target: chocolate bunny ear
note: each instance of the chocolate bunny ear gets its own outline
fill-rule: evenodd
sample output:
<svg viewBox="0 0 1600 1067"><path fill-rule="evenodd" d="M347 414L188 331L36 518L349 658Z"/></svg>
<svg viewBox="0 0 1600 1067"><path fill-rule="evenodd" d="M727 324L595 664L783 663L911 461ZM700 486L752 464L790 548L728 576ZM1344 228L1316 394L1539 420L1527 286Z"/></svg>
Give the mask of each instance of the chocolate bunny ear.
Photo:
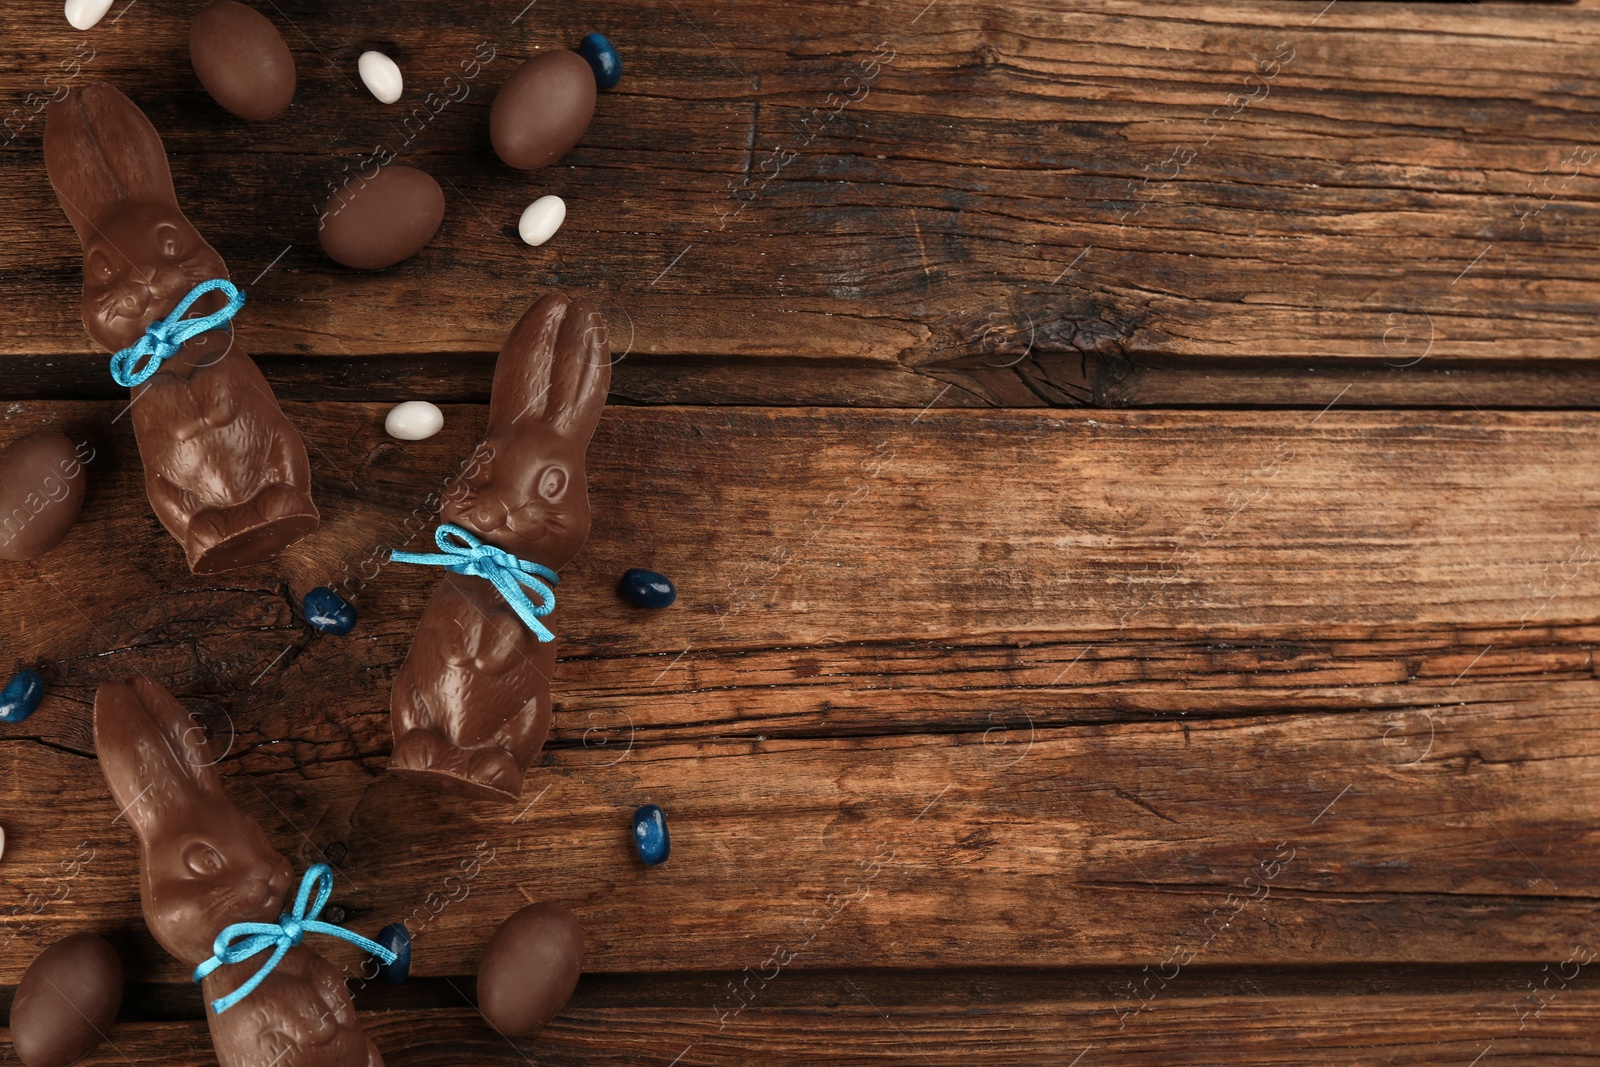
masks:
<svg viewBox="0 0 1600 1067"><path fill-rule="evenodd" d="M611 357L607 324L598 307L586 300L577 300L569 305L556 340L556 352L552 367L550 420L563 436L585 440L591 436L605 406L611 378Z"/></svg>
<svg viewBox="0 0 1600 1067"><path fill-rule="evenodd" d="M514 327L498 358L491 396L489 430L492 435L530 419L548 423L563 436L586 439L597 423L608 392L611 373L609 338L604 319L596 305L584 300L571 301L563 294L551 292L534 304Z"/></svg>
<svg viewBox="0 0 1600 1067"><path fill-rule="evenodd" d="M177 208L177 202L165 151L158 133L140 109L114 86L96 82L49 105L44 141L47 173L65 212L85 246L90 242L100 221L110 209L125 201L151 202Z"/></svg>
<svg viewBox="0 0 1600 1067"><path fill-rule="evenodd" d="M94 735L101 768L116 802L141 838L145 840L172 811L194 805L208 806L226 802L205 741L205 732L164 687L140 676L128 682L102 684L97 691L94 709Z"/></svg>

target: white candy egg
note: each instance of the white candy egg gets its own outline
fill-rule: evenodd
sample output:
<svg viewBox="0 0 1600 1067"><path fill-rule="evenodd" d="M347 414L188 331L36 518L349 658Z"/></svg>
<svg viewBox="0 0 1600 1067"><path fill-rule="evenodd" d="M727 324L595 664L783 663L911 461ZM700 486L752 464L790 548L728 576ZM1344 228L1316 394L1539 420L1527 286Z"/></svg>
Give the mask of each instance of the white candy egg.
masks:
<svg viewBox="0 0 1600 1067"><path fill-rule="evenodd" d="M565 203L559 196L547 195L536 200L525 209L520 218L518 226L519 236L529 245L538 246L548 241L563 224L566 213Z"/></svg>
<svg viewBox="0 0 1600 1067"><path fill-rule="evenodd" d="M69 23L78 30L88 30L97 24L107 13L112 5L112 0L65 0L65 15Z"/></svg>
<svg viewBox="0 0 1600 1067"><path fill-rule="evenodd" d="M403 78L400 69L392 59L381 52L369 50L363 53L358 59L358 69L361 80L368 90L382 103L391 104L399 100L403 91Z"/></svg>
<svg viewBox="0 0 1600 1067"><path fill-rule="evenodd" d="M396 439L412 441L427 439L438 433L443 428L444 418L442 411L434 404L422 401L401 402L386 415L385 426L386 432Z"/></svg>

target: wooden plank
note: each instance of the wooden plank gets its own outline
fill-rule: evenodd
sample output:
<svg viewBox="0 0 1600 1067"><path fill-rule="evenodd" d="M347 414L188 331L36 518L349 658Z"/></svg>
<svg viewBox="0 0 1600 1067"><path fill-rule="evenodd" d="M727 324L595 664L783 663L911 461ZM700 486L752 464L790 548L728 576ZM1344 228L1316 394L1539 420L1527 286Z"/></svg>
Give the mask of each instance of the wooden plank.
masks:
<svg viewBox="0 0 1600 1067"><path fill-rule="evenodd" d="M562 588L564 655L589 664L573 696L613 729L627 710L646 731L714 721L767 733L807 720L786 695L826 683L834 730L859 731L917 719L916 709L879 709L872 690L886 676L931 692L960 689L969 727L1031 690L1028 711L1061 706L1052 680L1082 652L1078 676L1169 686L1198 708L1193 679L1230 669L1256 689L1255 710L1341 676L1390 685L1413 674L1408 657L1426 652L1425 680L1448 681L1491 645L1477 671L1523 656L1539 670L1586 670L1588 630L1562 630L1540 651L1546 628L1593 618L1592 469L1584 460L1598 426L1591 416L1192 414L1105 416L714 412L611 409L594 448L596 533ZM8 409L8 431L56 424L97 448L86 515L61 548L32 566L12 566L1 613L7 662L44 662L56 689L86 707L99 680L144 670L186 695L243 700L256 709L316 700L323 678L355 675L385 682L351 697L365 714L382 713L387 685L432 582L422 570L376 567L388 544L422 545L432 524L428 497L472 446L483 411L452 407L444 434L407 446L381 434L381 407L290 405L315 455L326 527L271 568L207 582L187 574L144 501L131 439L115 405L21 405ZM336 584L363 607L362 640L313 642L288 603L316 584ZM682 583L683 601L665 616L630 611L609 592L617 573L641 561L659 566ZM141 566L107 575L104 560L125 545L140 546ZM1213 643L1230 634L1246 647L1223 669ZM634 688L653 679L661 701L632 710ZM893 596L864 602L860 588L893 589ZM796 646L826 646L825 658L795 655ZM998 671L1008 684L976 702ZM59 740L86 751L86 730ZM1263 687L1264 670L1285 682Z"/></svg>
<svg viewBox="0 0 1600 1067"><path fill-rule="evenodd" d="M1546 961L1559 945L1585 936L1600 890L1588 804L1600 793L1600 742L1591 721L1593 683L1533 700L1397 716L1387 711L1014 730L1010 737L975 731L878 738L676 742L549 750L521 811L440 800L381 774L381 753L340 756L347 724L338 711L297 710L295 730L240 756L228 792L300 867L343 845L337 902L361 929L407 919L417 928L416 974L470 974L497 917L535 898L567 901L583 920L597 972L762 968L779 947L801 967L1160 964L1185 955L1218 965L1268 960L1293 963ZM89 759L36 743L8 739L8 893L21 907L0 973L9 982L49 940L80 929L139 928L135 846ZM673 813L674 859L657 871L642 869L628 846L627 814L648 800ZM150 980L181 982L183 974L137 931ZM79 843L90 860L71 882L55 868ZM355 953L333 944L328 954L356 968ZM323 743L332 749L313 762L302 755Z"/></svg>
<svg viewBox="0 0 1600 1067"><path fill-rule="evenodd" d="M183 18L144 4L82 36L50 9L11 6L0 18L8 39L30 42L0 81L17 118L0 184L8 237L0 246L0 295L11 309L4 350L32 356L88 353L76 315L79 255L44 182L32 105L85 41L95 50L76 78L108 77L133 93L167 134L184 203L252 291L242 334L253 353L290 356L491 352L532 291L553 285L594 294L611 307L638 360L848 360L889 375L946 375L990 401L1063 403L1084 358L1410 362L1592 361L1598 336L1592 56L1600 28L1594 5L1305 4L1187 5L1181 17L1150 0L945 4L876 0L841 24L822 0L767 11L700 0L551 8L512 24L518 4L457 4L447 24L420 0L391 4L380 26L361 5L280 4L302 75L297 106L275 123L241 126L206 101L187 68ZM628 74L566 166L542 172L535 184L569 199L562 238L539 251L517 245L510 226L530 195L528 180L492 162L482 146L488 101L517 56L576 38L602 24L627 54ZM447 181L450 204L442 237L414 261L378 277L333 268L313 249L314 211L331 179L383 143ZM462 101L409 128L352 84L354 58L378 33L402 60L416 95L438 85L485 39L497 50ZM765 400L788 402L782 376L773 375ZM858 70L884 41L894 59ZM1428 393L1456 403L1444 382Z"/></svg>
<svg viewBox="0 0 1600 1067"><path fill-rule="evenodd" d="M97 680L142 670L173 685L228 748L229 792L299 865L342 851L339 902L362 928L421 914L417 974L470 974L493 917L540 896L570 901L584 919L598 972L759 967L776 945L805 945L796 966L1153 965L1200 939L1206 963L1541 961L1588 928L1600 879L1588 811L1600 797L1600 737L1593 725L1593 464L1600 417L1555 413L961 413L610 409L593 447L594 537L561 585L557 737L530 781L526 811L442 800L384 775L388 686L433 579L414 568L382 568L358 595L363 623L349 639L316 638L291 615L288 597L362 567L377 544L426 535L426 496L468 451L484 412L453 407L438 439L405 445L381 435L381 405L289 405L314 454L326 526L273 567L205 580L190 577L140 497L130 437L113 404L11 405L8 430L50 423L97 442L85 517L55 553L7 571L0 618L8 661L42 661L53 692L29 726L0 740L9 846L0 882L25 908L0 970L7 983L48 939L77 928L138 927L134 845L88 756L88 703ZM680 581L680 605L653 616L622 607L609 585L631 563L657 564ZM674 860L646 873L628 851L626 815L648 800L674 813ZM96 854L84 874L64 887L54 865L81 840ZM182 978L144 938L145 981ZM497 860L467 886L459 873L489 849Z"/></svg>
<svg viewBox="0 0 1600 1067"><path fill-rule="evenodd" d="M810 373L799 373L792 359L743 357L736 362L714 357L637 358L625 350L614 353L611 402L624 404L698 406L715 405L834 406L902 408L988 406L993 398L986 385L964 385L962 373L940 371L938 376L908 367L857 366L848 359L812 361ZM255 357L277 396L282 400L401 401L425 398L435 403L488 403L496 353L456 353L439 355L382 355L334 360L319 356ZM73 355L42 357L10 355L0 359L0 395L12 400L117 399L126 402L127 392L106 374L107 359ZM1581 397L1592 395L1600 408L1600 384L1591 394L1582 389L1582 376L1569 375L1559 388L1533 386L1548 375L1530 371L1512 393L1527 400L1512 406L1505 402L1506 390L1496 381L1492 397L1473 394L1483 407L1552 406L1537 398L1559 393L1559 407L1579 407ZM1031 393L1010 406L1044 406L1044 401ZM1453 379L1466 388L1475 389L1473 376ZM617 329L619 343L627 344L625 319Z"/></svg>
<svg viewBox="0 0 1600 1067"><path fill-rule="evenodd" d="M908 408L1089 406L1159 408L1238 407L1242 397L1252 406L1319 411L1336 395L1342 409L1411 408L1489 410L1600 408L1600 365L1577 360L1490 365L1485 362L1435 361L1360 364L1330 360L1216 360L1078 356L1007 366L1008 359L988 364L882 368L816 361L802 374L789 359L743 357L737 362L710 357L636 359L621 352L613 368L611 402L620 404L697 406L736 405ZM436 403L487 403L492 379L494 354L453 354L429 356L388 355L336 360L316 356L257 358L279 399L393 402L424 398ZM51 357L10 356L0 360L0 395L12 399L120 399L128 394L105 373L104 361L70 355Z"/></svg>
<svg viewBox="0 0 1600 1067"><path fill-rule="evenodd" d="M1600 1018L1600 997L1588 988L1565 991L1520 1031L1507 1003L1517 1000L1513 993L1326 997L1284 996L1258 987L1230 1000L1177 996L1119 1029L1116 1004L1100 996L1058 1001L1041 994L1020 1001L972 1004L902 1004L864 980L844 978L827 1001L792 1009L756 1007L720 1023L710 1007L580 1007L584 994L536 1038L514 1041L498 1036L470 1009L362 1013L363 1024L389 1063L409 1067L454 1067L464 1062L490 1065L665 1065L717 1067L750 1063L755 1055L765 1064L813 1064L823 1055L830 1063L1025 1064L1049 1063L1135 1067L1183 1062L1198 1067L1319 1063L1455 1067L1474 1062L1510 1067L1592 1059L1594 1025ZM207 1067L215 1062L202 1022L119 1023L108 1042L82 1063L89 1067L126 1064Z"/></svg>
<svg viewBox="0 0 1600 1067"><path fill-rule="evenodd" d="M1600 408L1600 367L1582 360L1512 363L1496 366L1475 362L1396 359L1380 365L1316 360L1293 366L1271 361L1122 360L1115 366L1094 367L1094 376L1077 385L1066 375L1051 378L1052 387L1073 402L1116 406L1173 407L1231 406L1244 396L1252 403L1319 409L1328 396L1344 389L1339 406L1349 408L1437 407L1482 410L1500 408ZM966 397L982 390L964 389Z"/></svg>
<svg viewBox="0 0 1600 1067"><path fill-rule="evenodd" d="M1111 414L608 408L591 451L595 526L588 548L566 577L564 654L835 645L864 640L1004 640L1016 633L1118 634L1151 627L1172 636L1216 637L1261 627L1345 628L1348 634L1386 625L1554 625L1592 620L1600 570L1590 566L1600 471L1587 461L1600 436L1600 419L1584 413L1367 413L1330 409L1313 413L1134 412ZM482 432L483 408L449 407L446 431L424 443L402 444L382 433L383 405L287 404L309 445L325 526L272 567L208 583L186 575L148 508L127 422L110 403L10 404L7 431L54 425L98 449L85 516L60 549L33 565L9 568L19 591L1 606L12 656L55 659L126 647L157 626L207 618L206 598L252 597L262 625L274 621L280 580L297 596L316 584L336 584L360 599L373 639L403 643L434 577L417 569L376 567L389 545L425 543L438 493ZM622 570L652 562L684 584L685 597L671 613L655 617L628 610L610 591ZM124 545L149 547L138 571L120 567L109 584L104 564Z"/></svg>
<svg viewBox="0 0 1600 1067"><path fill-rule="evenodd" d="M1291 623L1305 628L1406 623L1556 623L1587 618L1596 576L1587 566L1592 479L1582 461L1596 425L1588 416L1259 415L995 416L611 411L595 447L597 532L562 597L577 607L562 647L577 656L604 648L639 653L882 637L934 640L989 634L1125 632L1145 625L1200 630ZM269 572L213 589L182 572L142 500L131 442L112 405L12 405L7 430L59 424L101 451L88 513L64 547L29 570L22 597L7 597L9 652L19 658L67 659L133 643L161 645L167 626L204 634L210 597L223 613L253 609L266 622L290 622ZM323 581L361 592L372 625L403 643L428 576L402 567L362 590L366 561L400 539L419 544L431 522L425 504L481 427L481 411L452 407L447 431L430 442L406 446L382 436L378 407L290 405L314 447L328 526L277 568L297 594ZM655 561L685 584L685 601L667 617L628 612L607 592L612 576L639 560ZM151 546L149 565L113 591L74 563L125 543ZM889 626L856 599L844 563L864 587L892 583L906 609ZM981 554L1013 544L1009 569L996 572ZM1006 470L1016 460L1042 476L1027 487ZM796 597L804 585L831 609L817 613ZM914 524L927 540L883 536ZM1277 590L1274 604L1259 601L1261 583ZM1007 509L986 506L1003 485ZM694 536L671 529L694 516ZM756 565L779 573L762 587ZM1308 557L1332 572L1307 573Z"/></svg>

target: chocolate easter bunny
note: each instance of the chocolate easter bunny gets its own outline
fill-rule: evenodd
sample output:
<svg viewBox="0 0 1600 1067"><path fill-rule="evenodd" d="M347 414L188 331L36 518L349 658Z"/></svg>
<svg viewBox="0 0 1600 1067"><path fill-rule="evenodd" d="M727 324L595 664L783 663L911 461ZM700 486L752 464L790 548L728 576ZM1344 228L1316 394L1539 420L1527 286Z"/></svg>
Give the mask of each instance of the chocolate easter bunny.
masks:
<svg viewBox="0 0 1600 1067"><path fill-rule="evenodd" d="M499 355L493 380L488 429L461 493L448 494L440 520L470 532L484 544L555 572L570 562L584 542L591 526L584 455L606 400L611 375L609 341L603 317L594 305L552 292L533 305L515 326ZM395 743L389 770L422 779L447 792L507 801L521 795L524 773L543 744L551 723L551 682L556 647L523 621L490 581L466 574L448 573L430 599L392 689L391 706Z"/></svg>
<svg viewBox="0 0 1600 1067"><path fill-rule="evenodd" d="M309 494L309 466L303 441L280 409L267 380L226 329L213 329L189 340L146 381L133 387L131 414L152 507L163 525L183 546L192 572L211 573L266 561L317 528L320 518ZM180 212L161 137L141 111L118 90L106 84L92 84L49 105L44 153L49 179L82 244L85 257L82 318L93 340L115 353L136 344L154 321L165 318L201 282L227 278L227 266ZM221 292L207 292L192 307L197 317L219 311L228 301Z"/></svg>
<svg viewBox="0 0 1600 1067"><path fill-rule="evenodd" d="M114 798L141 841L141 901L149 931L168 952L192 969L210 958L217 934L236 922L276 922L293 887L290 864L272 848L260 826L228 801L199 726L166 689L142 677L129 682L100 685L94 706L94 734L100 765ZM223 1012L206 1011L220 1067L382 1067L381 1055L359 1026L342 974L313 949L296 944L254 991ZM241 987L256 968L249 962L221 968L206 977L201 988L208 1003Z"/></svg>

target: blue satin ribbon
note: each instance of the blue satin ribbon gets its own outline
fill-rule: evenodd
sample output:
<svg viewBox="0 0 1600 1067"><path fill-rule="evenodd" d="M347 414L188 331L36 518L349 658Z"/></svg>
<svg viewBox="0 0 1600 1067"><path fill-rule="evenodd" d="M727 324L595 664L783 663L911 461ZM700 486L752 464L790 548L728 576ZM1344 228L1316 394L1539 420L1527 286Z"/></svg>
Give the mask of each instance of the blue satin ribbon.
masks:
<svg viewBox="0 0 1600 1067"><path fill-rule="evenodd" d="M554 641L554 635L540 620L555 609L555 595L551 586L560 581L556 572L539 564L521 560L510 553L484 543L468 531L452 524L444 523L437 528L435 540L442 554L391 552L389 559L395 562L441 566L455 573L479 577L491 582L510 606L541 642ZM523 588L537 593L541 603L535 606Z"/></svg>
<svg viewBox="0 0 1600 1067"><path fill-rule="evenodd" d="M130 388L140 384L156 373L163 361L173 356L186 342L194 337L228 323L245 303L245 295L227 280L213 279L198 284L167 317L153 321L135 344L114 354L111 360L111 374L119 384ZM184 319L185 315L199 298L215 290L221 290L228 298L227 306L216 312L196 319ZM135 371L135 366L146 357L144 365Z"/></svg>
<svg viewBox="0 0 1600 1067"><path fill-rule="evenodd" d="M327 864L314 864L304 875L292 914L281 914L277 923L235 923L224 929L214 941L214 956L196 968L192 978L198 982L223 965L240 963L270 948L274 953L252 977L232 993L211 1002L214 1013L221 1014L254 991L275 968L292 947L300 944L306 933L318 933L338 937L365 949L386 965L395 961L395 953L382 945L330 923L317 921L332 892L333 873ZM316 901L307 907L313 887L316 891Z"/></svg>

